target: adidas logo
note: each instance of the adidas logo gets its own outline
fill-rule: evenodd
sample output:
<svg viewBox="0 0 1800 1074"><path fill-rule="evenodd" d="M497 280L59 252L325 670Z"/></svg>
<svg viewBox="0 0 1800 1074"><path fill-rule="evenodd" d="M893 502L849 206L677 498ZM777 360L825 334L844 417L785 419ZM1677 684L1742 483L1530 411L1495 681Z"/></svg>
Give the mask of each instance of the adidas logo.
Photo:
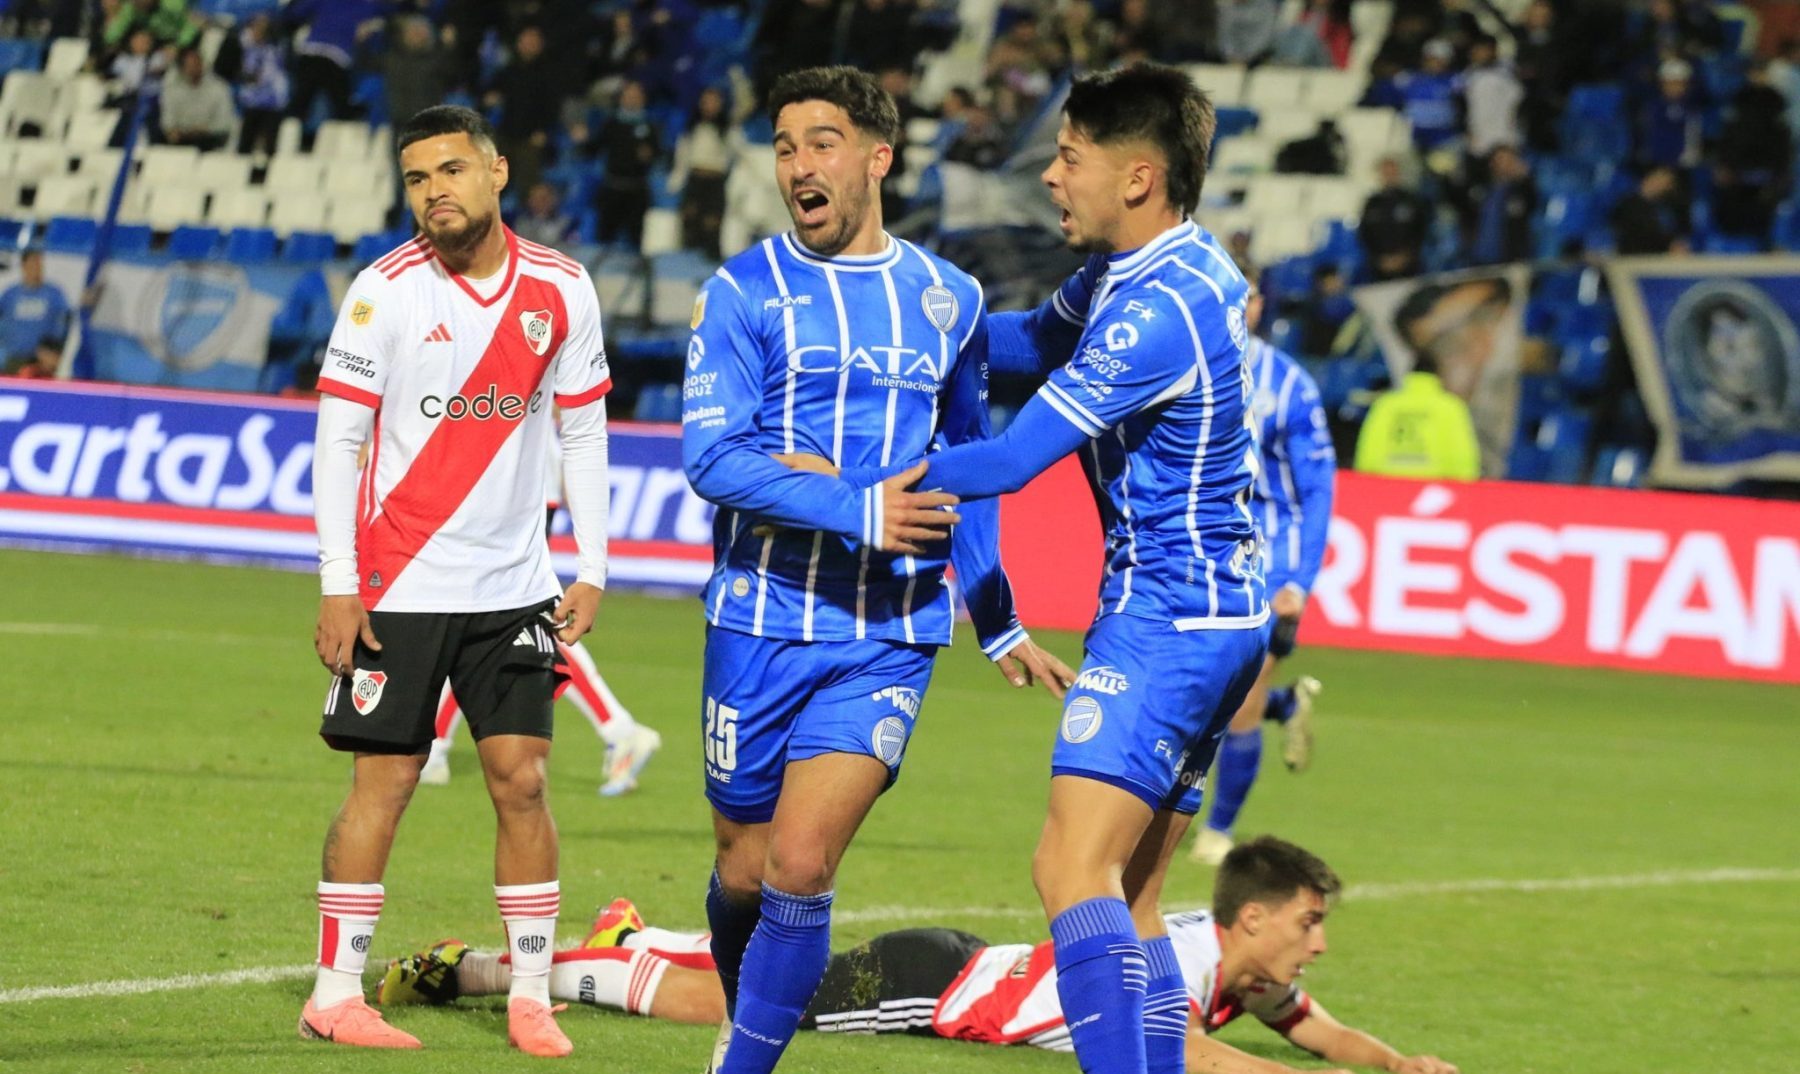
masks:
<svg viewBox="0 0 1800 1074"><path fill-rule="evenodd" d="M537 647L537 643L529 629L522 629L517 636L513 644L515 646Z"/></svg>
<svg viewBox="0 0 1800 1074"><path fill-rule="evenodd" d="M453 340L447 327L440 322L431 333L426 336L424 342L449 342Z"/></svg>

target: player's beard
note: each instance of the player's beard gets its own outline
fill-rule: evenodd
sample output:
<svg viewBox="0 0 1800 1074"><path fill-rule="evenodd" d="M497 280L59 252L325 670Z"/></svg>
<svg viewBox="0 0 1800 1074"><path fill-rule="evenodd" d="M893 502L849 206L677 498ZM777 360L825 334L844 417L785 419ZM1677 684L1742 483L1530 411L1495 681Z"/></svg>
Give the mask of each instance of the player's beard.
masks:
<svg viewBox="0 0 1800 1074"><path fill-rule="evenodd" d="M461 228L435 227L429 223L429 218L421 225L427 238L438 252L453 259L471 253L481 245L491 233L495 223L495 214L491 212L482 216L464 215L465 224Z"/></svg>
<svg viewBox="0 0 1800 1074"><path fill-rule="evenodd" d="M790 192L789 205L790 213L795 219L795 233L805 247L814 253L826 257L835 256L850 244L863 224L870 207L870 199L865 188L858 187L829 196L831 216L825 224L817 228L803 229L798 222L799 209Z"/></svg>

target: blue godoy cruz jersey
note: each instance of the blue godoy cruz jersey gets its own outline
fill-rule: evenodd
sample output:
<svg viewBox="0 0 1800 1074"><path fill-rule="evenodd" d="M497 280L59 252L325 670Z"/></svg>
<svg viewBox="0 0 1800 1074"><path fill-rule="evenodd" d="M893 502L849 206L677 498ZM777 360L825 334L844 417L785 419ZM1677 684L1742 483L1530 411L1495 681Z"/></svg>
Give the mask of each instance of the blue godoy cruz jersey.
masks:
<svg viewBox="0 0 1800 1074"><path fill-rule="evenodd" d="M846 467L877 467L925 455L935 441L953 445L987 437L986 321L981 286L971 277L913 244L891 238L881 255L821 258L782 234L731 258L706 285L696 308L684 386L683 457L689 480L701 496L721 506L714 523L715 568L704 593L708 618L716 626L754 635L804 641L872 639L939 645L950 642L953 611L943 580L946 557L889 555L870 548L880 524L880 489L855 489L833 477L790 471L769 455L810 452ZM985 653L997 656L1022 638L999 559L997 504L965 504L948 551Z"/></svg>
<svg viewBox="0 0 1800 1074"><path fill-rule="evenodd" d="M1248 406L1251 390L1244 312L1249 286L1209 233L1186 221L1129 254L1093 257L1036 311L991 317L991 351L997 369L1048 372L1048 378L1014 423L1017 428L1034 408L1047 407L1089 439L1078 451L1096 494L1106 544L1099 614L1120 613L1173 622L1180 629L1230 629L1260 626L1267 618L1262 549L1249 502L1260 464Z"/></svg>
<svg viewBox="0 0 1800 1074"><path fill-rule="evenodd" d="M1262 456L1261 472L1254 487L1253 512L1262 529L1268 552L1267 584L1270 591L1291 583L1309 592L1325 555L1333 499L1336 457L1319 391L1311 376L1291 356L1255 336L1248 345L1253 388L1252 404Z"/></svg>

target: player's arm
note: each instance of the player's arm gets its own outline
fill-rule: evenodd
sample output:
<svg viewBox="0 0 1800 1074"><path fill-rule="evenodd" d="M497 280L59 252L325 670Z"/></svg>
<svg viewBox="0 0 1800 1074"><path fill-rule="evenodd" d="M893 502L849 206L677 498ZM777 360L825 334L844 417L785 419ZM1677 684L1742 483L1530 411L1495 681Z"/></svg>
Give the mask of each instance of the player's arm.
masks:
<svg viewBox="0 0 1800 1074"><path fill-rule="evenodd" d="M1097 342L1083 347L1063 366L1055 370L1000 437L990 441L965 445L931 456L923 488L951 493L965 500L1014 492L1066 455L1135 414L1177 398L1198 383L1203 353L1199 329L1173 291L1107 308L1083 337Z"/></svg>
<svg viewBox="0 0 1800 1074"><path fill-rule="evenodd" d="M600 313L591 282L584 276L573 300L572 330L559 353L555 370L554 399L561 411L564 495L577 547L577 575L552 614L560 625L558 636L566 644L572 644L591 629L606 581L609 495L609 445L604 396L611 390L610 368L604 347Z"/></svg>
<svg viewBox="0 0 1800 1074"><path fill-rule="evenodd" d="M1038 648L1025 631L1016 614L1011 586L1001 563L999 547L999 501L990 498L967 505L961 512L963 520L952 533L951 560L983 652L1017 688L1040 682L1059 699L1075 675L1060 659ZM987 402L987 319L978 309L977 319L961 349L945 395L939 432L944 443L950 446L986 441L990 435Z"/></svg>
<svg viewBox="0 0 1800 1074"><path fill-rule="evenodd" d="M318 535L322 600L315 632L315 650L323 666L335 674L346 674L353 666L354 646L359 637L368 648L380 650L359 594L356 527L359 480L359 454L372 433L386 378L393 343L391 327L401 319L379 287L379 276L367 270L354 281L330 338L317 384L321 395L315 438L312 478L315 520Z"/></svg>
<svg viewBox="0 0 1800 1074"><path fill-rule="evenodd" d="M1301 558L1294 580L1302 605L1321 567L1326 550L1335 489L1336 457L1320 395L1311 378L1297 369L1295 385L1289 395L1283 421L1283 444L1294 478L1300 511Z"/></svg>
<svg viewBox="0 0 1800 1074"><path fill-rule="evenodd" d="M1190 1021L1185 1048L1185 1068L1188 1074L1299 1074L1298 1069L1275 1061L1252 1055L1207 1035L1197 1023ZM1349 1074L1345 1071L1311 1072L1307 1074Z"/></svg>
<svg viewBox="0 0 1800 1074"><path fill-rule="evenodd" d="M759 446L762 346L736 283L722 273L709 280L703 292L706 306L689 345L687 385L707 388L708 393L687 398L683 416L682 454L685 473L697 494L708 501L783 527L828 531L883 551L917 553L925 542L943 539L959 516L936 508L955 504L954 497L904 492L918 475L858 489L827 475L792 469L766 454Z"/></svg>
<svg viewBox="0 0 1800 1074"><path fill-rule="evenodd" d="M1314 1000L1308 1006L1302 1018L1280 1031L1289 1041L1334 1063L1385 1070L1395 1074L1458 1074L1458 1067L1432 1055L1406 1056L1372 1035L1339 1022ZM1189 1062L1189 1071L1201 1069Z"/></svg>
<svg viewBox="0 0 1800 1074"><path fill-rule="evenodd" d="M991 372L1043 376L1065 363L1072 355L1086 324L1088 310L1095 290L1102 259L1092 259L1068 279L1048 299L1034 310L991 314L988 319L989 343L989 364Z"/></svg>

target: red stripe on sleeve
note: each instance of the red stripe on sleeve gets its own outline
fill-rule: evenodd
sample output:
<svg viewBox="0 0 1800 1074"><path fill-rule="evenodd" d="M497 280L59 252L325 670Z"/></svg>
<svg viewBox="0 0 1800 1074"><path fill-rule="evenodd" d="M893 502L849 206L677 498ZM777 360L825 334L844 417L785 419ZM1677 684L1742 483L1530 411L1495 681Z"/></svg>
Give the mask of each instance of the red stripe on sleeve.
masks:
<svg viewBox="0 0 1800 1074"><path fill-rule="evenodd" d="M612 386L610 377L591 388L577 395L567 395L557 394L554 398L557 405L565 409L575 409L593 402L609 393Z"/></svg>
<svg viewBox="0 0 1800 1074"><path fill-rule="evenodd" d="M317 388L321 393L331 395L379 410L381 400L380 396L365 389L330 379L320 378L317 382Z"/></svg>

